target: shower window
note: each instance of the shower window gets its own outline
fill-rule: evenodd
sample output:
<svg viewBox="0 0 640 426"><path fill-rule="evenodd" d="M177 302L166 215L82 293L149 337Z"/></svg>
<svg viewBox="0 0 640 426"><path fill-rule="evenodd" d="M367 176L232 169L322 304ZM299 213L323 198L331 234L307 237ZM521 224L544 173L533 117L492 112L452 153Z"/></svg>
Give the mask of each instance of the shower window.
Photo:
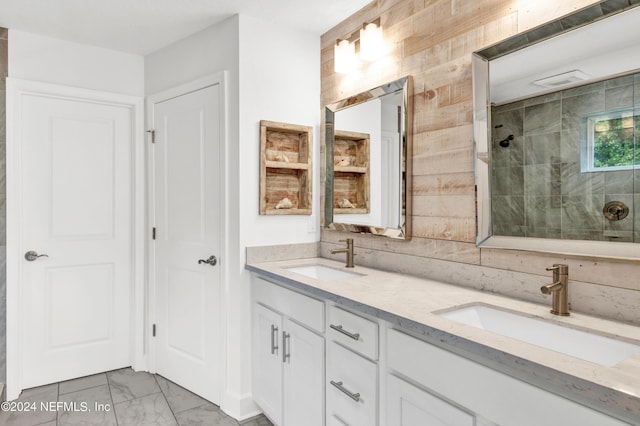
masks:
<svg viewBox="0 0 640 426"><path fill-rule="evenodd" d="M610 171L625 170L640 166L640 155L635 148L636 133L640 128L640 120L632 108L623 109L590 115L583 117L583 127L586 131L586 137L583 141L587 144L583 149L582 172Z"/></svg>

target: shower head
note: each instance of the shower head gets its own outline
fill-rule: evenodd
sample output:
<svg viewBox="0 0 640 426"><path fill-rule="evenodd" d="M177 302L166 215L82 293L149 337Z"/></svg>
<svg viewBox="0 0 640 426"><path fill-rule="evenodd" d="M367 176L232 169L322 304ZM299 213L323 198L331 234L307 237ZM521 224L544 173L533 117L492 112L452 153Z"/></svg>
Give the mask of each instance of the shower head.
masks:
<svg viewBox="0 0 640 426"><path fill-rule="evenodd" d="M511 141L514 139L514 136L515 135L511 134L501 141L499 143L500 146L503 147L508 147Z"/></svg>

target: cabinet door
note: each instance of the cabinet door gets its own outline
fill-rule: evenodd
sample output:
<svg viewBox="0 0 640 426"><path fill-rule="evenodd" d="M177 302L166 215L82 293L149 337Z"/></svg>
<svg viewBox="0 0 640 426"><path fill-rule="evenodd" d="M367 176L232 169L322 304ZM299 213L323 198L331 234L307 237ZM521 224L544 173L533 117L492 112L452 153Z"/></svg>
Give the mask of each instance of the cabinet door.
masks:
<svg viewBox="0 0 640 426"><path fill-rule="evenodd" d="M254 304L253 315L253 394L254 400L271 420L277 425L282 425L283 397L282 353L281 338L283 330L282 317L273 311L259 304Z"/></svg>
<svg viewBox="0 0 640 426"><path fill-rule="evenodd" d="M324 378L324 338L312 332L290 320L285 320L283 338L281 342L282 348L285 352L286 361L284 365L284 404L285 408L284 421L284 426L324 426L324 390L323 386Z"/></svg>
<svg viewBox="0 0 640 426"><path fill-rule="evenodd" d="M387 390L387 424L397 426L474 426L474 417L468 413L459 409L427 392L404 381L392 375L388 375Z"/></svg>

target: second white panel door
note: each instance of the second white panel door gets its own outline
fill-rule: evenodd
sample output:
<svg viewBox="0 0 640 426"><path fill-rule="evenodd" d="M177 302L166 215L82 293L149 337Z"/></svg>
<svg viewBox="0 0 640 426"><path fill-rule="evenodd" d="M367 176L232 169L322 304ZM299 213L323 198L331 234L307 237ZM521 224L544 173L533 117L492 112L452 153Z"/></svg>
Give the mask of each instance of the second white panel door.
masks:
<svg viewBox="0 0 640 426"><path fill-rule="evenodd" d="M222 132L220 101L221 92L219 83L156 103L153 108L153 119L155 131L154 158L154 205L156 236L154 248L155 264L157 336L155 341L157 373L215 403L220 403L220 370L221 320L220 309L221 277L219 261L221 246L221 181L220 177Z"/></svg>

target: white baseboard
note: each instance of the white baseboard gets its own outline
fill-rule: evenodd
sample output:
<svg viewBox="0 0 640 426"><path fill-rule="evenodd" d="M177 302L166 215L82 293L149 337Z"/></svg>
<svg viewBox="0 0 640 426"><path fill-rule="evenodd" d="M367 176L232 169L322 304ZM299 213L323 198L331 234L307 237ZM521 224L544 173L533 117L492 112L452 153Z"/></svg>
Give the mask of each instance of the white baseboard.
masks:
<svg viewBox="0 0 640 426"><path fill-rule="evenodd" d="M251 394L243 394L241 395L229 392L224 392L221 407L224 412L228 415L239 421L246 420L263 413L253 400Z"/></svg>

